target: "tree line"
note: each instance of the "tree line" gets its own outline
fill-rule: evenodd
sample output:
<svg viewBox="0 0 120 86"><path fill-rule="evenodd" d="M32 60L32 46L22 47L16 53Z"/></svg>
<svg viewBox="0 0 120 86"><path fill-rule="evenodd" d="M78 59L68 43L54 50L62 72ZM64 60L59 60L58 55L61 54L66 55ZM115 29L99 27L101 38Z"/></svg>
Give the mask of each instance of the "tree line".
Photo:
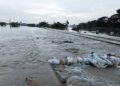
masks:
<svg viewBox="0 0 120 86"><path fill-rule="evenodd" d="M8 23L4 22L0 22L0 26L3 26L10 25L10 27L17 27L22 26L35 27L46 28L50 28L62 30L66 30L69 24L69 23L68 19L65 23L57 22L55 22L52 24L47 23L49 22L43 21L37 24L32 23L26 24L28 23L16 22L12 22Z"/></svg>
<svg viewBox="0 0 120 86"><path fill-rule="evenodd" d="M111 33L115 35L120 35L120 10L119 8L116 12L116 14L115 14L110 17L104 16L100 18L96 19L98 20L89 21L86 23L81 23L73 27L74 30L78 31L82 29L82 30L95 31L103 33L111 34Z"/></svg>
<svg viewBox="0 0 120 86"><path fill-rule="evenodd" d="M95 31L98 33L105 33L109 34L118 35L120 36L120 10L119 8L116 12L116 14L115 14L110 17L104 16L97 19L98 20L89 21L85 23L80 23L77 25L75 25L73 26L73 30L78 31L82 30ZM37 24L33 24L35 23L30 24L19 22L12 22L8 23L4 22L0 22L0 26L3 26L10 25L10 27L15 27L24 26L35 27L50 28L55 29L66 30L69 24L69 21L67 21L64 23L59 22L55 22L52 24L47 23L49 22L43 21Z"/></svg>

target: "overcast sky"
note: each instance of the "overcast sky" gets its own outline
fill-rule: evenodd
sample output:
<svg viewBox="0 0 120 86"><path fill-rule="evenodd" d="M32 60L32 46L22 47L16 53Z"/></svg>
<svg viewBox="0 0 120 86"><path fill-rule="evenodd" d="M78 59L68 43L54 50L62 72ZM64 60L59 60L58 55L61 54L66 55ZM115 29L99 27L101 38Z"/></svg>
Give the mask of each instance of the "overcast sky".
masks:
<svg viewBox="0 0 120 86"><path fill-rule="evenodd" d="M13 21L20 21L30 23L34 22L37 23L41 21L47 21L51 23L57 21L66 22L64 21L69 20L71 24L77 24L81 22L87 22L87 21L96 19L103 16L111 16L111 15L116 13L116 10L120 8L120 0L0 0L0 21L8 21L10 18Z"/></svg>

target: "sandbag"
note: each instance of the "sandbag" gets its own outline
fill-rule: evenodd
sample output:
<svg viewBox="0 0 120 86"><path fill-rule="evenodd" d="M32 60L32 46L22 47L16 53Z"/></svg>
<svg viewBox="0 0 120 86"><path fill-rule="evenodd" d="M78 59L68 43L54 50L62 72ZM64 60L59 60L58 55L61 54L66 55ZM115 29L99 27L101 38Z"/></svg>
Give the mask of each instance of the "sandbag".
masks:
<svg viewBox="0 0 120 86"><path fill-rule="evenodd" d="M73 61L73 57L66 57L66 60L68 65L73 64L74 60Z"/></svg>
<svg viewBox="0 0 120 86"><path fill-rule="evenodd" d="M111 56L107 57L109 56L106 54L92 53L90 54L84 58L84 62L87 63L88 63L92 64L98 68L105 68L109 66L114 66L120 64L120 58L115 57Z"/></svg>
<svg viewBox="0 0 120 86"><path fill-rule="evenodd" d="M53 65L59 65L60 64L60 60L54 57L53 59L49 59L48 62Z"/></svg>

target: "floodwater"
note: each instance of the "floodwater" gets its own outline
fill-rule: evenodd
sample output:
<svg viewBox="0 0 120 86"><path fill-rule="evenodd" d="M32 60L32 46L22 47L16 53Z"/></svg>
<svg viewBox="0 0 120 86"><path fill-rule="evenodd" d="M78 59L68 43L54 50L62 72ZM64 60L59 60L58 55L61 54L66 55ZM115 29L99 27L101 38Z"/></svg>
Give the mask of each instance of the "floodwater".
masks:
<svg viewBox="0 0 120 86"><path fill-rule="evenodd" d="M90 74L94 76L98 79L102 79L100 80L105 81L113 82L113 83L118 85L119 86L120 84L120 68L111 68L101 69L90 67L88 67L84 70L86 71Z"/></svg>
<svg viewBox="0 0 120 86"><path fill-rule="evenodd" d="M27 85L24 80L25 77L30 75L34 73L35 75L35 73L39 74L39 71L43 71L38 67L43 66L43 68L48 59L55 57L62 59L63 58L67 56L84 56L92 51L102 53L108 53L112 52L117 54L115 55L119 55L120 53L120 46L110 44L98 41L87 39L80 37L75 36L70 34L71 32L62 31L58 31L49 29L37 28L24 27L14 28L4 27L0 27L0 86L27 86ZM107 69L97 69L89 67L84 69L86 71L92 75L96 76L96 77L105 79L110 80L120 85L120 69L115 68ZM64 41L73 41L73 43L64 43ZM76 34L78 33L73 33ZM73 51L74 49L74 53Z"/></svg>

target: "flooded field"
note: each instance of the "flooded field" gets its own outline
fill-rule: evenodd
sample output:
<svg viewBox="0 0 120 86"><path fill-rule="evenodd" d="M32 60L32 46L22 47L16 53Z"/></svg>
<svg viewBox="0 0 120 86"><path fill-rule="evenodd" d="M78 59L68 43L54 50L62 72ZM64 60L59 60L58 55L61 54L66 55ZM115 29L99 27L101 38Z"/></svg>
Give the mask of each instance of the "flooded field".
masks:
<svg viewBox="0 0 120 86"><path fill-rule="evenodd" d="M98 41L87 39L69 34L70 32L63 33L63 31L49 30L51 29L36 28L22 27L18 28L0 27L0 86L27 86L27 85L24 79L28 76L34 74L38 74L39 77L40 76L39 73L41 70L42 72L41 67L43 68L46 67L47 69L46 64L47 60L54 57L61 59L67 56L78 56L82 57L91 52L108 53L112 52L119 56L120 52L120 46L110 44ZM84 70L92 76L94 76L98 78L109 80L119 85L120 85L120 69L116 68L98 69L91 67L85 67Z"/></svg>

